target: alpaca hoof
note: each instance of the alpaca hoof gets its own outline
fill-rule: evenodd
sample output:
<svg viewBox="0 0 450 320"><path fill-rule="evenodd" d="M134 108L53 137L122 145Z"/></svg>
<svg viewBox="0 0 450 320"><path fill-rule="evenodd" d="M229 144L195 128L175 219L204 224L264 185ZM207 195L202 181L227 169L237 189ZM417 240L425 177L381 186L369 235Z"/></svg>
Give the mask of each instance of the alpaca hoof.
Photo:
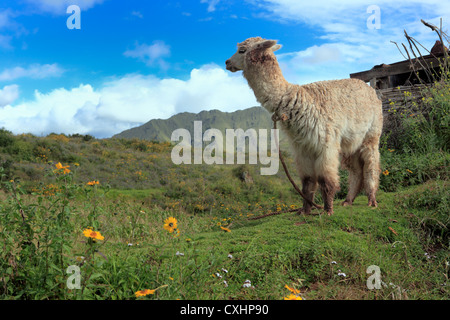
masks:
<svg viewBox="0 0 450 320"><path fill-rule="evenodd" d="M348 206L352 206L352 202L350 201L344 200L346 201L342 202L342 206L345 206L343 207Z"/></svg>
<svg viewBox="0 0 450 320"><path fill-rule="evenodd" d="M297 212L298 215L311 215L312 213L311 214L311 209L300 208Z"/></svg>
<svg viewBox="0 0 450 320"><path fill-rule="evenodd" d="M374 208L378 207L378 205L376 201L374 200L370 201L369 200L368 206L370 207L374 207Z"/></svg>

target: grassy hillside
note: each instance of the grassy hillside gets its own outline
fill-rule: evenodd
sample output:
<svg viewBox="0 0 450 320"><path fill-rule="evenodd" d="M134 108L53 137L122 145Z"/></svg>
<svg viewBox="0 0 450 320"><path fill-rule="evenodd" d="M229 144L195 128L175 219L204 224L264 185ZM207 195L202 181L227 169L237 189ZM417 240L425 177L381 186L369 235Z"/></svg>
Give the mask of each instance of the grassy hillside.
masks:
<svg viewBox="0 0 450 320"><path fill-rule="evenodd" d="M194 121L202 121L203 131L214 127L224 133L225 129L234 128L240 128L244 130L251 128L258 129L260 128L271 129L273 125L270 115L263 107L254 107L230 113L224 112L218 110L204 111L197 114L185 112L177 114L166 120L158 119L152 120L138 127L123 131L112 138L136 138L146 140L164 142L170 142L172 132L179 128L184 128L193 133L193 127Z"/></svg>
<svg viewBox="0 0 450 320"><path fill-rule="evenodd" d="M260 165L173 165L170 155L173 146L166 142L118 138L98 140L90 136L52 134L46 137L13 134L0 129L0 299L281 299L285 297L311 299L449 299L450 249L448 120L450 101L447 86L444 92L437 91L435 100L439 106L426 120L416 115L405 114L402 139L395 150L387 144L385 135L380 149L382 157L378 208L367 208L367 197L360 194L351 208L339 206L347 190L346 173L341 171L341 189L335 200L335 214L330 217L318 213L308 216L285 213L256 220L251 219L270 212L280 212L299 207L301 203L281 168L276 176L259 175ZM370 289L367 285L373 267L379 267L380 289ZM298 182L291 156L286 152L287 165ZM81 278L77 279L69 267L78 269ZM242 178L244 171L253 178L246 182Z"/></svg>
<svg viewBox="0 0 450 320"><path fill-rule="evenodd" d="M337 207L334 216L300 216L288 213L258 220L247 219L270 212L282 211L302 204L281 170L276 176L259 176L259 166L241 165L173 165L170 159L171 144L137 140L115 139L97 140L82 136L68 137L56 134L41 138L28 135L14 136L2 131L2 164L2 184L0 214L2 253L1 262L0 295L3 299L134 299L138 290L160 288L153 294L142 298L155 299L281 299L290 293L284 286L300 289L302 299L448 299L450 294L446 285L449 273L448 188L448 153L424 155L416 159L383 149L383 170L389 170L389 175L382 175L382 190L396 192L379 192L379 209L366 208L367 197L360 195L352 208ZM381 267L383 286L380 290L367 290L367 269L371 264ZM66 268L71 265L79 266L82 274L81 289L68 289ZM176 217L178 233L170 233L162 228L167 217ZM91 241L82 234L88 228L101 232L105 240ZM254 183L246 183L240 178L243 171L249 171ZM337 196L343 197L346 185L344 173L341 193ZM407 170L414 173L397 183ZM241 287L247 279L251 281L250 288ZM288 163L294 175L292 160L288 156ZM69 171L55 167L58 162Z"/></svg>

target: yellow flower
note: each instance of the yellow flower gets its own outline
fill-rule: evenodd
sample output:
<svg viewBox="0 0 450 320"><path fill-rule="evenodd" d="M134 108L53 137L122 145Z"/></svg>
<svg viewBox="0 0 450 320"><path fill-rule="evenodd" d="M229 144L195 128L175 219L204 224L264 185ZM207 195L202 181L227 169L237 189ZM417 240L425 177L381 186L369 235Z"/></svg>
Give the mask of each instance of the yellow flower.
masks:
<svg viewBox="0 0 450 320"><path fill-rule="evenodd" d="M147 296L145 295L153 294L158 290L161 288L167 287L169 285L165 284L167 285L163 285L153 290L147 289L142 290L135 292L136 297Z"/></svg>
<svg viewBox="0 0 450 320"><path fill-rule="evenodd" d="M91 186L98 185L99 183L99 181L94 181L96 180L87 182L87 184Z"/></svg>
<svg viewBox="0 0 450 320"><path fill-rule="evenodd" d="M300 292L301 291L290 287L288 285L284 285L286 286L284 287L294 294L299 294Z"/></svg>
<svg viewBox="0 0 450 320"><path fill-rule="evenodd" d="M63 165L59 162L55 165L57 169L56 171L61 170L63 170L63 172L61 173L65 174L70 173L70 170L68 168L71 166L61 166Z"/></svg>
<svg viewBox="0 0 450 320"><path fill-rule="evenodd" d="M104 240L104 238L101 234L100 232L91 230L92 229L85 229L83 232L84 236L90 238L100 240Z"/></svg>
<svg viewBox="0 0 450 320"><path fill-rule="evenodd" d="M284 297L284 300L303 300L300 296L293 294L288 295L290 296Z"/></svg>
<svg viewBox="0 0 450 320"><path fill-rule="evenodd" d="M388 174L389 176L389 172L390 171L387 170L383 171L383 175L387 176Z"/></svg>
<svg viewBox="0 0 450 320"><path fill-rule="evenodd" d="M410 170L409 169L405 170L410 173L414 173Z"/></svg>
<svg viewBox="0 0 450 320"><path fill-rule="evenodd" d="M154 294L156 290L145 289L143 290L142 290L135 292L136 297L138 297L145 296L150 294Z"/></svg>
<svg viewBox="0 0 450 320"><path fill-rule="evenodd" d="M230 232L232 231L228 228L227 228L220 226L221 229L226 232Z"/></svg>
<svg viewBox="0 0 450 320"><path fill-rule="evenodd" d="M164 229L172 233L177 230L177 222L176 218L172 217L168 217L164 222Z"/></svg>

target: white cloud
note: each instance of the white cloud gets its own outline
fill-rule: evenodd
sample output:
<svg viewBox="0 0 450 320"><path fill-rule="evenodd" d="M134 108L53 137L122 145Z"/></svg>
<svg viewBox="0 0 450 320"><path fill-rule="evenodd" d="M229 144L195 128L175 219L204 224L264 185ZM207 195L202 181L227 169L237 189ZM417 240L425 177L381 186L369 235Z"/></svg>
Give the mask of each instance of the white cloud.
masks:
<svg viewBox="0 0 450 320"><path fill-rule="evenodd" d="M0 8L0 48L10 50L14 48L11 43L14 37L18 37L24 34L29 34L28 30L22 25L16 22L14 19L18 14L17 12L14 12L10 9L4 9Z"/></svg>
<svg viewBox="0 0 450 320"><path fill-rule="evenodd" d="M3 89L0 89L0 107L6 106L6 105L10 104L18 98L19 94L19 89L18 85L12 84L14 85L8 85L3 87Z"/></svg>
<svg viewBox="0 0 450 320"><path fill-rule="evenodd" d="M0 81L8 81L15 80L19 78L26 78L41 79L51 77L57 77L61 75L64 71L63 69L56 64L43 64L45 65L37 64L32 64L25 68L21 67L20 66L3 70L0 74Z"/></svg>
<svg viewBox="0 0 450 320"><path fill-rule="evenodd" d="M150 66L159 65L163 69L168 69L168 64L163 58L170 56L170 46L159 40L154 40L152 45L135 43L135 49L128 50L124 52L124 55L128 57L136 58Z"/></svg>
<svg viewBox="0 0 450 320"><path fill-rule="evenodd" d="M97 137L108 137L127 129L144 123L152 119L161 118L165 119L179 112L198 112L205 110L218 109L229 112L258 105L252 92L241 74L232 74L216 65L206 65L198 69L193 69L188 80L184 81L177 79L162 79L149 75L133 74L104 83L101 87L96 89L87 84L68 90L63 88L54 90L47 94L36 92L33 100L24 102L13 106L9 105L0 108L0 126L16 133L27 131L38 135L47 134L51 132L91 134Z"/></svg>
<svg viewBox="0 0 450 320"><path fill-rule="evenodd" d="M7 9L8 10L4 10L0 11L0 30L8 27L13 23L11 20L11 11Z"/></svg>
<svg viewBox="0 0 450 320"><path fill-rule="evenodd" d="M33 6L40 11L45 12L62 15L66 15L66 9L71 5L78 5L82 11L87 10L93 7L98 4L104 3L104 0L24 0Z"/></svg>
<svg viewBox="0 0 450 320"><path fill-rule="evenodd" d="M371 46L343 43L326 43L321 45L315 45L298 52L282 53L281 52L277 55L280 66L287 80L296 83L303 84L323 80L329 80L349 77L349 73L357 72L368 66L372 66L378 63L379 55L373 55Z"/></svg>
<svg viewBox="0 0 450 320"><path fill-rule="evenodd" d="M387 19L382 23L384 27L388 27L391 22L396 26L402 25L398 23L407 20L413 21L422 18L433 18L441 16L448 16L450 13L450 4L448 1L436 0L400 0L396 1L386 0L379 0L375 2L369 1L339 0L319 0L313 1L283 0L246 0L265 9L271 16L286 20L303 22L313 26L326 29L333 23L340 23L346 25L353 25L358 24L359 19L363 19L361 25L365 27L368 16L367 9L370 5L377 5L381 11L382 20ZM401 17L401 21L395 19Z"/></svg>
<svg viewBox="0 0 450 320"><path fill-rule="evenodd" d="M89 85L80 85L80 87L71 90L61 89L57 89L48 94L42 94L36 91L34 100L19 104L14 106L8 105L0 109L0 126L17 133L28 131L35 134L43 134L53 132L70 132L79 128L81 133L86 130L83 124L74 122L73 119L77 111L81 108L89 106L89 104L98 104L99 97Z"/></svg>
<svg viewBox="0 0 450 320"><path fill-rule="evenodd" d="M214 12L216 9L217 4L221 1L219 0L201 0L201 3L205 3L209 5L208 6L207 11L210 12Z"/></svg>
<svg viewBox="0 0 450 320"><path fill-rule="evenodd" d="M305 25L314 30L317 38L317 45L297 51L285 52L279 50L279 60L288 80L303 83L347 77L352 73L372 68L374 65L384 63L388 64L404 59L392 41L399 43L406 43L403 29L415 38L427 48L431 49L438 36L421 23L420 18L439 26L439 17L443 17L443 21L447 26L450 22L450 2L438 0L415 0L401 1L380 0L375 3L380 9L381 29L368 29L367 22L372 13L367 13L367 8L373 3L369 1L339 0L318 0L314 1L282 0L246 0L263 9L265 18L280 21L284 23L298 24L299 28ZM421 50L423 54L427 54L425 50Z"/></svg>
<svg viewBox="0 0 450 320"><path fill-rule="evenodd" d="M141 12L137 11L132 11L131 14L133 16L135 16L141 19L143 18L143 14Z"/></svg>

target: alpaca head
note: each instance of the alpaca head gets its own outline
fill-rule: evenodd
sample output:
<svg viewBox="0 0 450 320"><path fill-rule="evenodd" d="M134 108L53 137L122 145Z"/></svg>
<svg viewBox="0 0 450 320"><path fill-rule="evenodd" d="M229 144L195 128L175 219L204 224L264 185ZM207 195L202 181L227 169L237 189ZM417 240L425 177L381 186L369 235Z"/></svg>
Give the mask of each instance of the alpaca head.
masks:
<svg viewBox="0 0 450 320"><path fill-rule="evenodd" d="M273 40L267 40L260 37L253 37L255 38L250 38L241 43L238 43L238 50L231 58L226 61L226 69L232 72L235 72L241 70L245 70L248 64L262 63L269 58L275 59L273 52L281 48L281 45L277 44L277 41Z"/></svg>

